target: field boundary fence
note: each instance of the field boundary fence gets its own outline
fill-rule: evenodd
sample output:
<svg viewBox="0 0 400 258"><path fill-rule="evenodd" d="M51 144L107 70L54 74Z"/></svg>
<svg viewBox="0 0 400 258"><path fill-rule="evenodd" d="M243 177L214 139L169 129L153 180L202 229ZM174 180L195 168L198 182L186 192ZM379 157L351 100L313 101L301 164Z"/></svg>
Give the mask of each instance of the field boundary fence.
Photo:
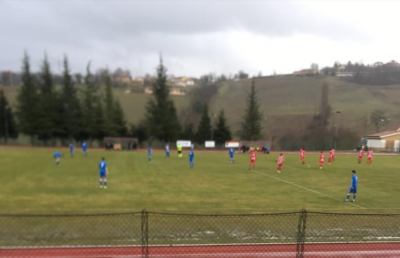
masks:
<svg viewBox="0 0 400 258"><path fill-rule="evenodd" d="M206 258L211 257L294 257L298 258L311 257L400 257L400 214L340 213L308 211L304 210L291 212L252 214L202 214L143 211L136 212L93 214L63 214L53 215L31 214L0 214L0 257L126 257L138 258L181 257Z"/></svg>

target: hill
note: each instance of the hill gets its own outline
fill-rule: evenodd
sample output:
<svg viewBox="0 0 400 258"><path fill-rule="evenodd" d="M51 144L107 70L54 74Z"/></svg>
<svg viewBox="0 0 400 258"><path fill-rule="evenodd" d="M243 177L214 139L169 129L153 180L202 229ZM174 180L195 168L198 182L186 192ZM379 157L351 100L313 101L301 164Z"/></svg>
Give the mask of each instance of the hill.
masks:
<svg viewBox="0 0 400 258"><path fill-rule="evenodd" d="M321 87L325 82L329 87L329 101L332 108L332 114L329 125L349 128L361 136L376 130L369 118L373 111L379 109L385 111L390 120L386 128L397 128L400 123L400 85L360 85L329 76L300 76L288 75L286 76L278 76L264 77L255 79L257 94L261 110L264 116L263 126L265 138L270 139L278 138L288 132L304 131L311 117L318 112L320 101ZM214 118L220 109L224 108L228 122L234 133L240 128L240 121L245 109L247 95L250 89L251 79L246 80L234 81L229 80L219 83L217 94L213 96L210 102L210 113ZM121 89L115 89L114 93L121 102L127 119L129 123L138 123L144 116L145 106L150 96L138 93L126 93ZM189 106L189 96L174 96L173 99L177 105L178 114ZM12 87L3 87L11 103L15 106L15 100L18 88ZM335 113L340 110L340 114Z"/></svg>
<svg viewBox="0 0 400 258"><path fill-rule="evenodd" d="M289 75L258 78L254 80L261 111L265 115L263 124L266 137L272 137L281 135L286 131L304 129L310 118L319 111L321 88L325 82L329 87L329 102L332 108L332 115L330 121L330 126L338 126L352 129L360 135L364 135L375 130L374 126L369 121L370 114L376 109L384 110L391 121L386 127L397 127L400 119L400 113L398 109L400 105L400 85L360 85L341 80L335 77L325 76L302 77ZM224 109L232 127L236 129L240 128L240 120L245 108L247 95L250 89L251 79L246 80L224 82L220 87L218 93L212 100L212 110ZM340 114L335 113L340 110Z"/></svg>

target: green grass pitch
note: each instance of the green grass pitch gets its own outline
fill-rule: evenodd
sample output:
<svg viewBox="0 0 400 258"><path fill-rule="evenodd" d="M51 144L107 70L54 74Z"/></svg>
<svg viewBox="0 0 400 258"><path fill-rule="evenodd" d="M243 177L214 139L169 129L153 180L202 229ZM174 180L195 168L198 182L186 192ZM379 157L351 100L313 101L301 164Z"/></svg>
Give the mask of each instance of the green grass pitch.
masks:
<svg viewBox="0 0 400 258"><path fill-rule="evenodd" d="M88 157L83 157L79 149L71 159L67 149L62 149L64 156L59 167L55 165L52 154L55 149L33 148L0 147L0 206L3 213L43 213L90 212L135 211L139 210L208 213L249 213L299 210L303 208L313 210L361 212L398 212L400 207L399 183L400 177L400 156L388 156L376 155L373 165L357 164L356 154L338 154L336 162L322 170L318 169L318 154L307 154L308 167L301 165L297 153L286 153L285 166L282 175L275 172L275 159L279 153L258 154L256 171L248 171L248 154L236 154L236 163L230 164L227 151L214 152L196 151L194 169L189 168L187 156L179 160L174 151L168 160L162 151L155 151L153 160L148 163L145 151L119 152L90 149ZM344 203L344 196L350 182L352 169L357 169L359 178L359 189L357 203ZM103 155L107 159L110 172L108 189L98 189L98 162Z"/></svg>

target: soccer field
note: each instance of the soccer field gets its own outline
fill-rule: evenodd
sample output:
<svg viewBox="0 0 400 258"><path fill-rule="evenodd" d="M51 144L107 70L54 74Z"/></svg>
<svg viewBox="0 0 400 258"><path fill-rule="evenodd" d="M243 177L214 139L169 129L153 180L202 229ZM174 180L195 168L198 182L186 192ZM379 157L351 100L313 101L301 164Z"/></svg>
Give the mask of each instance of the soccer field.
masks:
<svg viewBox="0 0 400 258"><path fill-rule="evenodd" d="M400 156L376 155L373 165L357 164L356 154L338 154L335 163L320 170L318 166L318 154L308 154L306 158L308 166L301 165L297 153L286 153L286 160L283 174L277 174L275 170L275 160L278 153L267 154L258 153L256 171L248 171L248 154L236 154L236 163L230 164L227 152L215 152L195 151L195 167L190 170L186 154L181 160L174 153L168 160L162 151L155 151L153 160L148 163L145 151L127 152L116 152L90 149L88 157L84 158L79 150L74 158L70 158L67 149L62 149L64 156L59 167L55 165L52 154L55 149L14 147L0 147L0 205L3 213L43 213L132 211L144 209L152 211L169 211L207 213L245 213L299 210L303 208L313 210L344 211L360 212L364 211L399 212L400 197L398 185L400 177ZM344 197L350 183L352 169L356 169L359 177L359 190L357 203L344 203ZM98 162L103 155L107 160L110 172L108 189L98 189Z"/></svg>

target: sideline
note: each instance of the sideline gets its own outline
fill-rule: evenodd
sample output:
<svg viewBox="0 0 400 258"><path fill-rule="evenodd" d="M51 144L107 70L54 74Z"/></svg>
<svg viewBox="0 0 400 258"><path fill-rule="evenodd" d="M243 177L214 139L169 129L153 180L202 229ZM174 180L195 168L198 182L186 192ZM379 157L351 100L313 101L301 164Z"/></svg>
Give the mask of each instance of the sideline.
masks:
<svg viewBox="0 0 400 258"><path fill-rule="evenodd" d="M267 174L268 173L262 173L256 170L254 172L258 174L263 175L270 178L274 179L274 180L282 182L296 187L306 191L309 192L319 195L331 200L338 201L336 198L331 197L331 196L316 190L309 188L281 178ZM351 202L349 202L349 204L355 207L366 209L368 208Z"/></svg>

